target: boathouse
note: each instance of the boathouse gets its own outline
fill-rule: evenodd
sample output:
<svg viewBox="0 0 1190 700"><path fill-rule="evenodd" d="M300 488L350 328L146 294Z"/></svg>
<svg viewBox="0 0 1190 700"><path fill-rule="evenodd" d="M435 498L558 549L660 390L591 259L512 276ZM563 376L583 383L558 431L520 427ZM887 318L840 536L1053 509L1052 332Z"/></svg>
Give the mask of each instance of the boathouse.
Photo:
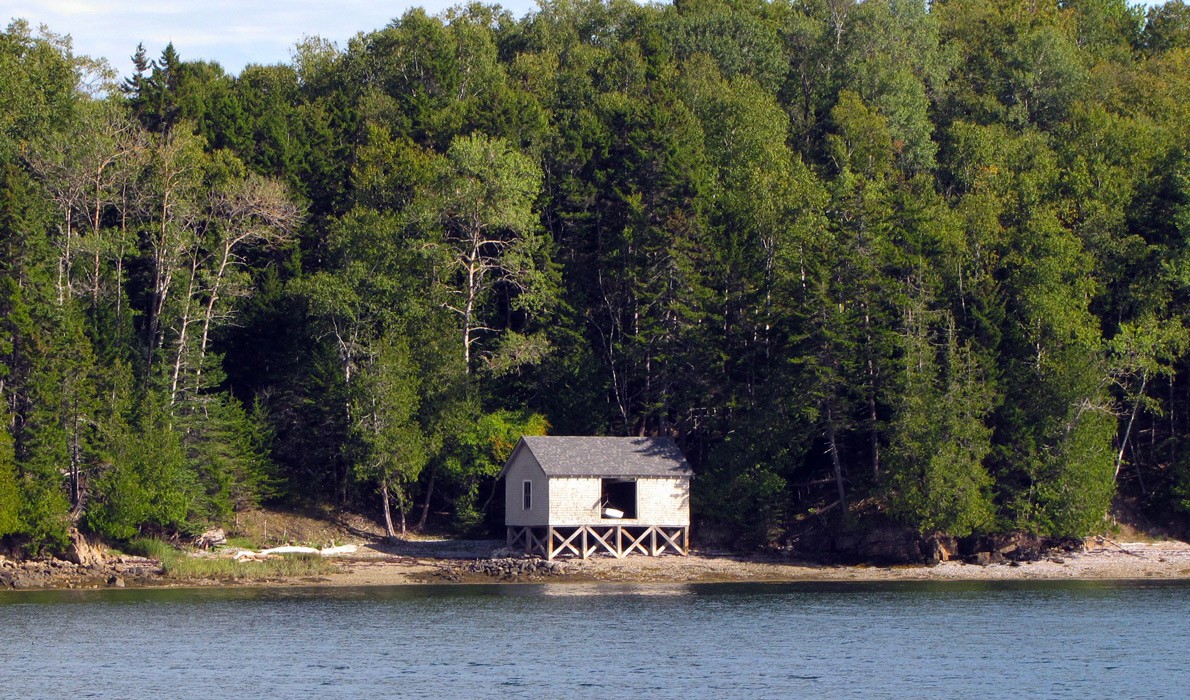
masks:
<svg viewBox="0 0 1190 700"><path fill-rule="evenodd" d="M506 522L508 546L553 559L558 556L586 557L603 551L619 558L634 552L655 556L668 552L685 555L689 551L690 495L691 469L672 438L525 436L519 441L502 470L506 494Z"/></svg>

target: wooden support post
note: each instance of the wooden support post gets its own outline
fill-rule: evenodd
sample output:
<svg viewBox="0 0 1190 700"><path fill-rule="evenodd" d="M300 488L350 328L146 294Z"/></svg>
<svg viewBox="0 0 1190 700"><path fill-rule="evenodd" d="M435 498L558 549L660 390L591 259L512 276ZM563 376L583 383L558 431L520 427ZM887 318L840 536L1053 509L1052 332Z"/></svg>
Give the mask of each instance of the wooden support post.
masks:
<svg viewBox="0 0 1190 700"><path fill-rule="evenodd" d="M526 553L542 556L549 560L562 556L574 556L587 560L593 555L604 551L619 559L627 556L637 550L643 555L657 557L671 550L678 555L687 556L690 551L690 531L688 526L629 525L612 525L585 525L561 527L506 527L506 542L510 548L523 548Z"/></svg>

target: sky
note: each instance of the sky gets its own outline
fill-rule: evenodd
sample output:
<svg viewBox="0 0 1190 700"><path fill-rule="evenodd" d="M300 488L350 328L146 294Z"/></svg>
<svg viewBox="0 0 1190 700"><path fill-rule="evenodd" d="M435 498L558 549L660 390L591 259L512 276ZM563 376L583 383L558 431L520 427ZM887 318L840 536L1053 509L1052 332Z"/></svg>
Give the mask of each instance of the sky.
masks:
<svg viewBox="0 0 1190 700"><path fill-rule="evenodd" d="M14 18L26 19L34 29L43 24L56 34L70 34L75 54L106 58L123 77L132 73L131 55L142 41L150 58L156 58L171 40L183 60L216 60L228 73L238 73L247 63L268 64L290 62L292 47L306 36L316 35L334 41L341 47L358 32L379 29L411 7L421 6L433 15L451 6L463 4L460 0L11 0L0 0L0 24L6 26ZM501 5L520 17L537 7L534 0L499 0Z"/></svg>
<svg viewBox="0 0 1190 700"><path fill-rule="evenodd" d="M35 28L43 23L56 34L68 34L73 38L75 54L106 58L122 77L132 74L131 56L142 41L150 58L156 58L171 40L183 60L215 60L229 73L238 73L247 63L270 64L290 62L292 47L306 36L318 35L343 47L351 36L380 28L412 6L420 6L434 14L464 1L460 0L163 0L0 0L0 20L5 26L13 18L25 18ZM519 18L536 8L535 0L498 0Z"/></svg>

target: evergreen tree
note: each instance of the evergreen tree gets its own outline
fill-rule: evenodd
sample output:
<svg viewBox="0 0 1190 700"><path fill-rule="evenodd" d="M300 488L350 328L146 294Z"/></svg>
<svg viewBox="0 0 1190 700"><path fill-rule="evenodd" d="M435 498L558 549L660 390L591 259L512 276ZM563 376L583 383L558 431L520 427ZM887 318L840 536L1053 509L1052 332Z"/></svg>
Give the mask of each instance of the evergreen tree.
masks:
<svg viewBox="0 0 1190 700"><path fill-rule="evenodd" d="M13 443L8 427L11 423L11 419L6 415L0 413L0 420L3 420L3 427L0 427L0 538L19 531L20 527L19 512L20 514L21 495L16 470Z"/></svg>
<svg viewBox="0 0 1190 700"><path fill-rule="evenodd" d="M9 164L0 173L0 318L3 324L3 349L8 352L0 362L7 370L3 379L4 399L12 418L12 434L20 493L20 531L31 552L64 544L70 508L62 472L78 455L71 442L71 401L86 373L76 374L71 364L69 338L57 334L68 311L57 303L53 292L53 264L47 235L47 210L27 175Z"/></svg>
<svg viewBox="0 0 1190 700"><path fill-rule="evenodd" d="M94 501L87 513L86 523L94 531L119 541L126 541L142 534L163 535L187 531L209 513L203 511L203 487L188 464L180 435L169 427L167 415L159 403L159 397L150 397L143 402L134 421L130 424L113 426L109 451L110 463L94 484Z"/></svg>
<svg viewBox="0 0 1190 700"><path fill-rule="evenodd" d="M919 300L907 309L903 341L904 380L900 388L901 402L894 414L889 451L889 511L923 533L942 532L961 537L976 531L988 531L994 526L994 510L991 498L992 480L983 464L991 450L991 432L986 423L993 406L992 394L970 349L958 345L954 323L944 314L931 313ZM943 345L935 339L940 324L945 337Z"/></svg>

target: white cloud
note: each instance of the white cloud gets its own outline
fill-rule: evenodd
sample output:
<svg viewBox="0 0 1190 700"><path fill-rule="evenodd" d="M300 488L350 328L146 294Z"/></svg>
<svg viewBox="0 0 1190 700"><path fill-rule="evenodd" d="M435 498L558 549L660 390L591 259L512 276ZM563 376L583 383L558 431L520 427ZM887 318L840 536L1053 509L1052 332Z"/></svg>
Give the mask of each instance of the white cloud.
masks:
<svg viewBox="0 0 1190 700"><path fill-rule="evenodd" d="M390 3L371 0L287 0L283 2L255 0L210 0L200 2L177 0L61 0L0 0L0 24L15 18L27 19L33 27L44 24L53 32L72 36L75 53L106 58L122 75L132 72L130 56L141 41L152 58L172 41L183 60L217 60L228 72L237 73L248 63L270 64L289 61L291 47L307 35L318 35L343 45L358 32L378 29L413 6L421 6L434 13L458 4L463 0L399 0ZM536 7L534 0L508 0L500 3L520 16Z"/></svg>

